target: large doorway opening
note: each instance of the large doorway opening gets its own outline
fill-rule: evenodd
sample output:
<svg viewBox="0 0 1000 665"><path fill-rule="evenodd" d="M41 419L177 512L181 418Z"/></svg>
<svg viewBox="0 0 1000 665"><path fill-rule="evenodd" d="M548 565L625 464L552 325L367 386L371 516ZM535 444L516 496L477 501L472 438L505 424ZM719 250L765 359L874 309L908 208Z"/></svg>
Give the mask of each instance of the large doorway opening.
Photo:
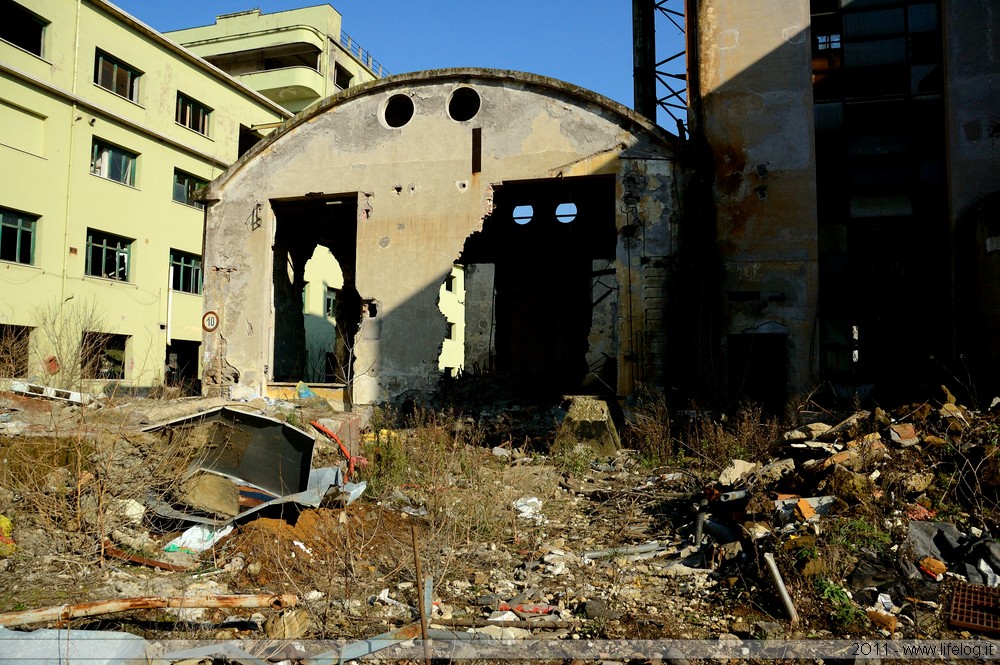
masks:
<svg viewBox="0 0 1000 665"><path fill-rule="evenodd" d="M355 338L361 319L361 300L355 285L357 232L357 194L307 197L271 201L277 223L273 248L274 329L272 381L279 382L339 383L349 387L353 377L353 353Z"/></svg>
<svg viewBox="0 0 1000 665"><path fill-rule="evenodd" d="M612 331L596 340L591 334L593 324L615 313L595 315L595 306L607 308L617 300L595 302L595 279L607 279L607 270L616 257L615 178L605 176L505 182L495 190L493 212L484 221L483 230L468 237L459 263L467 269L466 309L481 313L475 326L466 326L466 360L520 381L527 396L542 399L583 392L614 394L615 380L607 381L608 375L618 375L614 366L616 359L614 326L601 326Z"/></svg>
<svg viewBox="0 0 1000 665"><path fill-rule="evenodd" d="M179 340L173 340L166 348L165 373L165 384L169 387L180 388L182 395L200 395L201 387L198 358L201 345L199 341Z"/></svg>

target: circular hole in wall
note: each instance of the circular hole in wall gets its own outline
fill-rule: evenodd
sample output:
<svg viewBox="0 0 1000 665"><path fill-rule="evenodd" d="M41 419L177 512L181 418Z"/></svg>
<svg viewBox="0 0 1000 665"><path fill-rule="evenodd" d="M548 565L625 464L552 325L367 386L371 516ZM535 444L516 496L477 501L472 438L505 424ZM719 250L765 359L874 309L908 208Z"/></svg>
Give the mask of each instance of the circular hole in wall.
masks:
<svg viewBox="0 0 1000 665"><path fill-rule="evenodd" d="M385 123L392 128L398 128L407 124L411 119L414 113L414 107L412 99L408 96L404 94L395 94L389 98L385 105L384 114Z"/></svg>
<svg viewBox="0 0 1000 665"><path fill-rule="evenodd" d="M471 119L476 116L480 108L481 102L479 94L471 88L462 87L455 90L452 94L448 104L448 111L449 115L453 120L460 121L466 121Z"/></svg>
<svg viewBox="0 0 1000 665"><path fill-rule="evenodd" d="M514 222L519 225L523 225L527 224L532 220L533 214L533 207L530 205L520 205L515 207L512 213L512 217Z"/></svg>
<svg viewBox="0 0 1000 665"><path fill-rule="evenodd" d="M577 217L577 208L575 203L569 202L567 203L560 203L555 210L555 216L558 222L563 223L570 223Z"/></svg>

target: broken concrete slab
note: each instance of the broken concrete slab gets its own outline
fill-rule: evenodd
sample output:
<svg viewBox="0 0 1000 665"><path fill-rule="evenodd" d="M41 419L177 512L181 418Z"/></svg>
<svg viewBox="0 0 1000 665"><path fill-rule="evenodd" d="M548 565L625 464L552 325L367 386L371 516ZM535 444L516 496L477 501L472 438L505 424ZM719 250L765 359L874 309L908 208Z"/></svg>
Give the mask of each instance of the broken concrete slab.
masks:
<svg viewBox="0 0 1000 665"><path fill-rule="evenodd" d="M874 489L874 484L868 476L854 472L839 464L835 464L827 478L820 484L823 490L850 504L860 503L871 500Z"/></svg>
<svg viewBox="0 0 1000 665"><path fill-rule="evenodd" d="M169 423L184 418L218 409L229 404L229 399L217 398L187 398L179 400L164 401L152 400L142 400L126 404L115 408L119 411L137 419L140 423L150 425L157 423Z"/></svg>
<svg viewBox="0 0 1000 665"><path fill-rule="evenodd" d="M903 480L903 488L905 492L913 494L924 492L934 482L934 474L931 472L908 474Z"/></svg>
<svg viewBox="0 0 1000 665"><path fill-rule="evenodd" d="M790 458L786 458L769 463L758 471L756 475L760 482L766 484L778 482L778 481L795 472L795 461Z"/></svg>
<svg viewBox="0 0 1000 665"><path fill-rule="evenodd" d="M317 422L336 436L352 456L360 455L361 435L361 416L354 413L341 413L325 418L321 418Z"/></svg>
<svg viewBox="0 0 1000 665"><path fill-rule="evenodd" d="M796 518L795 511L800 502L805 502L818 516L826 516L839 502L836 496L824 496L778 500L774 502L775 508L779 521L784 524L789 522Z"/></svg>
<svg viewBox="0 0 1000 665"><path fill-rule="evenodd" d="M570 405L565 417L557 432L553 447L554 452L589 450L597 457L612 457L621 447L620 439L612 418L610 408L606 399L592 396L567 396Z"/></svg>
<svg viewBox="0 0 1000 665"><path fill-rule="evenodd" d="M758 467L757 463L748 462L744 460L734 459L730 463L720 474L719 479L719 484L725 486L733 486L746 477L753 473Z"/></svg>
<svg viewBox="0 0 1000 665"><path fill-rule="evenodd" d="M831 429L831 426L822 422L814 422L799 427L793 430L788 431L783 434L783 439L787 441L802 441L816 439Z"/></svg>
<svg viewBox="0 0 1000 665"><path fill-rule="evenodd" d="M857 412L846 418L836 425L830 428L816 438L823 441L828 441L847 440L855 438L861 433L862 424L871 416L871 411L863 410Z"/></svg>
<svg viewBox="0 0 1000 665"><path fill-rule="evenodd" d="M912 423L898 423L890 426L890 435L893 443L900 447L905 448L911 447L920 444L920 439Z"/></svg>
<svg viewBox="0 0 1000 665"><path fill-rule="evenodd" d="M93 401L93 396L89 394L47 386L19 381L12 381L9 388L10 391L16 394L31 397L72 403L81 405L88 404Z"/></svg>

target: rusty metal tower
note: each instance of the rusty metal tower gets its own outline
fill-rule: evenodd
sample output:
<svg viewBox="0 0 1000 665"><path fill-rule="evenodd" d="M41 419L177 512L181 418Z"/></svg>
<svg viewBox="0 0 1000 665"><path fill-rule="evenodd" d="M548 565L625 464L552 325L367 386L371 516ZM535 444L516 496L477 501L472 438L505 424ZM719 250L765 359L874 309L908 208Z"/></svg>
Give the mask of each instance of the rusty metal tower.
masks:
<svg viewBox="0 0 1000 665"><path fill-rule="evenodd" d="M687 50L685 8L688 0L633 0L634 109L656 122L660 111L665 112L674 122L678 135L684 136L687 123L687 83L686 58ZM680 38L680 50L677 50L677 40L663 37L659 40L667 56L658 60L657 37L657 24L661 27L661 35L666 31L676 31Z"/></svg>

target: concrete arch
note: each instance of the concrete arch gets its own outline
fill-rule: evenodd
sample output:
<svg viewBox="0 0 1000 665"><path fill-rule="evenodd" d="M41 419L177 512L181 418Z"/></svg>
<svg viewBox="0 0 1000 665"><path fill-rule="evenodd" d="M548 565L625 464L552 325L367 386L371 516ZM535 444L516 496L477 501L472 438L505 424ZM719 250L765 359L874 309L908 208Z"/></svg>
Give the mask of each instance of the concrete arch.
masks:
<svg viewBox="0 0 1000 665"><path fill-rule="evenodd" d="M458 341L465 359L475 356L477 368L519 373L527 385L542 385L551 391L575 391L593 383L609 394L630 394L638 381L655 383L663 376L665 278L680 215L681 141L625 107L592 92L548 78L523 73L480 69L449 69L394 76L346 90L293 119L247 153L207 189L205 308L220 313L221 328L205 337L205 385L208 392L225 393L236 387L263 395L274 380L316 379L315 368L307 368L306 329L318 329L317 321L299 323L307 262L318 245L329 248L341 271L325 288L340 288L336 310L337 347L329 352L354 403L373 404L405 391L431 389L440 376L443 354ZM449 297L442 288L457 261L468 268L469 287L457 313L442 312ZM479 98L479 108L452 119L447 104L456 88L471 88ZM510 219L514 206L530 202L539 212L538 220L517 229ZM555 207L572 201L580 212L571 224L555 221ZM455 317L462 318L463 340L454 340Z"/></svg>

